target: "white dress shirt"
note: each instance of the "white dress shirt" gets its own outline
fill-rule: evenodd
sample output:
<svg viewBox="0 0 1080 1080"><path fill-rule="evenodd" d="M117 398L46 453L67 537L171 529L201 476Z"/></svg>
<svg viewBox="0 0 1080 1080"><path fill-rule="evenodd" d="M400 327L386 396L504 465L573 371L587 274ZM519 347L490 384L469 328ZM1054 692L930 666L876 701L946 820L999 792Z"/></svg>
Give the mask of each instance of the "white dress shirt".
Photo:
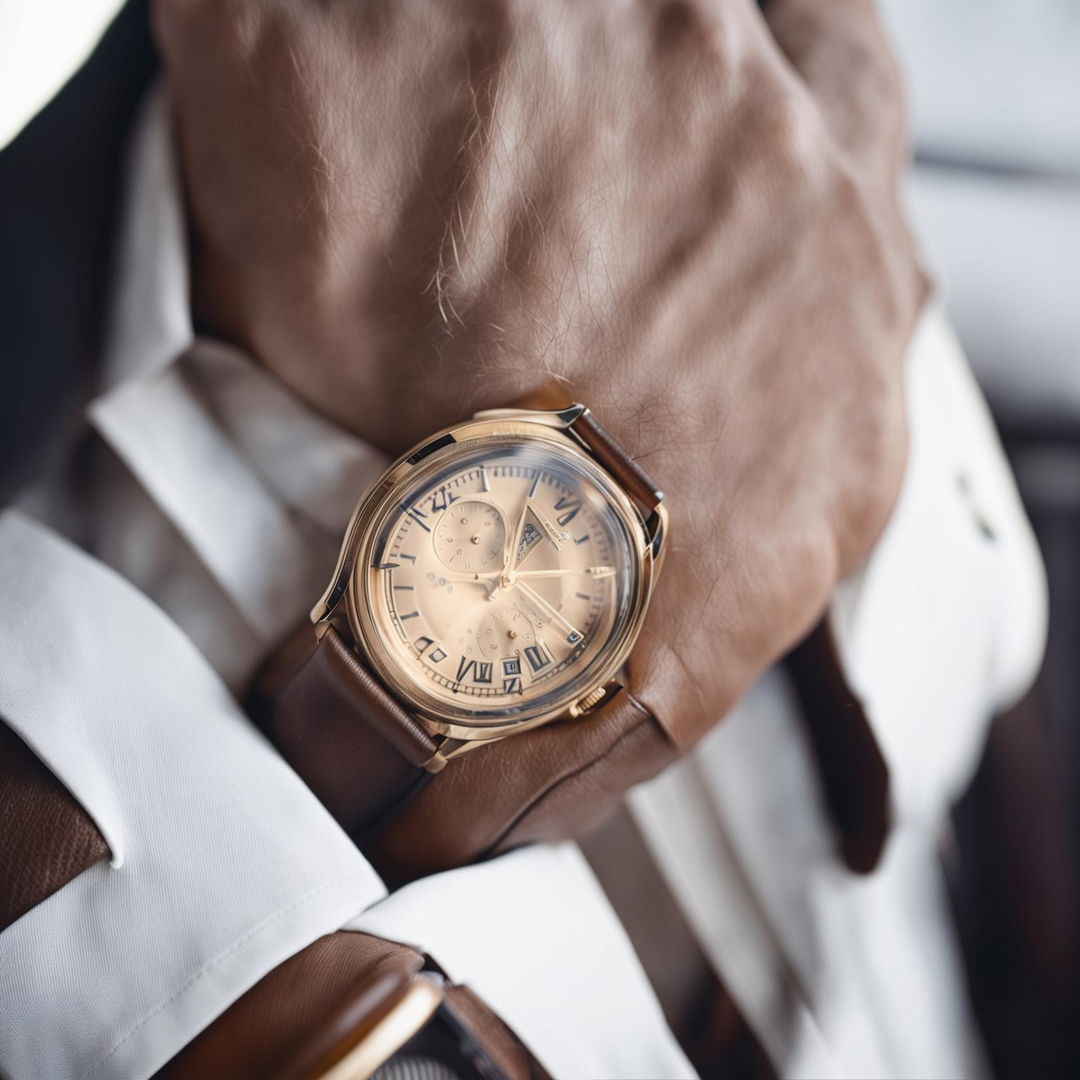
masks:
<svg viewBox="0 0 1080 1080"><path fill-rule="evenodd" d="M510 1023L554 1077L694 1077L694 1072L672 1037L629 941L575 845L538 847L480 866L430 878L388 896L382 882L326 811L243 715L233 697L268 648L299 623L326 583L352 504L385 464L377 453L307 410L250 360L217 342L194 339L188 309L184 233L164 95L149 99L135 138L109 346L101 386L86 410L97 448L75 435L69 472L26 494L21 508L0 514L0 711L86 808L109 844L111 859L82 874L0 933L0 1073L14 1080L137 1080L150 1075L263 975L317 937L346 926L412 944L435 957L450 977L473 987Z"/></svg>
<svg viewBox="0 0 1080 1080"><path fill-rule="evenodd" d="M247 356L191 331L183 228L164 96L150 97L135 142L104 378L85 412L97 445L74 439L70 467L0 518L0 712L55 771L98 823L113 854L0 933L0 1071L12 1078L147 1077L268 970L321 934L346 926L416 945L482 994L557 1078L694 1076L671 1035L625 935L575 846L535 847L483 865L425 879L389 896L368 864L240 712L233 697L267 649L300 620L326 583L350 508L384 463L377 453L304 407ZM840 594L832 614L850 679L864 697L893 774L898 825L881 870L869 880L852 876L837 862L803 738L781 676L772 672L690 760L634 794L633 811L702 944L782 1074L819 1077L972 1075L979 1066L935 860L946 808L971 773L987 718L1029 680L1042 647L1044 596L1039 560L979 396L937 311L929 309L908 358L914 447L901 504L876 554Z"/></svg>

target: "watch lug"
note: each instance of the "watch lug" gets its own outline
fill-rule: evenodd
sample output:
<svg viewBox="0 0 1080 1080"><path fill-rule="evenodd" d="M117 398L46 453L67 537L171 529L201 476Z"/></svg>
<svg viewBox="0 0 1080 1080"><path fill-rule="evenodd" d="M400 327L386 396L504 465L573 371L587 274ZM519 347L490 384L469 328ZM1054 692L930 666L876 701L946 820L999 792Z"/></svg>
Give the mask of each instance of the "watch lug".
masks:
<svg viewBox="0 0 1080 1080"><path fill-rule="evenodd" d="M332 626L347 644L351 647L355 647L356 643L347 615L340 605L333 609L314 621L314 631L316 639L320 640Z"/></svg>
<svg viewBox="0 0 1080 1080"><path fill-rule="evenodd" d="M424 769L431 774L436 774L442 771L449 759L440 747L424 764Z"/></svg>
<svg viewBox="0 0 1080 1080"><path fill-rule="evenodd" d="M655 570L659 571L663 558L668 530L669 514L665 504L660 501L644 524L648 541L648 548L654 563Z"/></svg>
<svg viewBox="0 0 1080 1080"><path fill-rule="evenodd" d="M568 429L590 410L583 404L576 403L563 409L547 411L516 408L505 408L484 410L474 414L473 420L519 419L563 430Z"/></svg>
<svg viewBox="0 0 1080 1080"><path fill-rule="evenodd" d="M469 751L499 740L500 737L484 740L468 740L441 735L437 735L434 740L438 748L436 757L441 758L443 766L449 761Z"/></svg>

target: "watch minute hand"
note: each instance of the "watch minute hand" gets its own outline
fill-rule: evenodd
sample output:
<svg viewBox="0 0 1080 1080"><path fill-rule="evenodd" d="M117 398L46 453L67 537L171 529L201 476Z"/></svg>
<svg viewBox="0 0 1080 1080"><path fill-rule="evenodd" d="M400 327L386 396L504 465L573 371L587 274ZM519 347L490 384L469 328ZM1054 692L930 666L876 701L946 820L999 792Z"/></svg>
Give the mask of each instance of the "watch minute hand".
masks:
<svg viewBox="0 0 1080 1080"><path fill-rule="evenodd" d="M583 634L566 619L546 600L525 583L518 579L514 585L535 604L545 610L553 620L559 622L568 631L566 640L570 644L575 644L582 640Z"/></svg>
<svg viewBox="0 0 1080 1080"><path fill-rule="evenodd" d="M526 578L553 578L583 574L596 578L600 578L614 576L616 567L605 565L589 567L580 567L553 569L516 571L515 579Z"/></svg>

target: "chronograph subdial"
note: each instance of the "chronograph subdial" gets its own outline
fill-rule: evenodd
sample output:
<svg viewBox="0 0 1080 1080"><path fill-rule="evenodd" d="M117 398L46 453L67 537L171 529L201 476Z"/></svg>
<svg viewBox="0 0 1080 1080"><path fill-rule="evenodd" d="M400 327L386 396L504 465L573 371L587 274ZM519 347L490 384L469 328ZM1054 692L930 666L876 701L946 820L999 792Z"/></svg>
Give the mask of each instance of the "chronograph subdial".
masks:
<svg viewBox="0 0 1080 1080"><path fill-rule="evenodd" d="M514 604L503 607L482 620L477 629L477 644L481 655L510 655L535 645L538 620L535 614L527 610L522 605Z"/></svg>
<svg viewBox="0 0 1080 1080"><path fill-rule="evenodd" d="M507 603L479 618L473 613L457 623L447 636L465 657L487 660L493 655L511 655L535 643L538 630L543 624L542 620L523 603Z"/></svg>
<svg viewBox="0 0 1080 1080"><path fill-rule="evenodd" d="M505 519L500 509L492 503L479 500L457 501L445 510L436 527L432 538L436 553L443 564L451 570L477 572L498 567L503 560L507 533Z"/></svg>

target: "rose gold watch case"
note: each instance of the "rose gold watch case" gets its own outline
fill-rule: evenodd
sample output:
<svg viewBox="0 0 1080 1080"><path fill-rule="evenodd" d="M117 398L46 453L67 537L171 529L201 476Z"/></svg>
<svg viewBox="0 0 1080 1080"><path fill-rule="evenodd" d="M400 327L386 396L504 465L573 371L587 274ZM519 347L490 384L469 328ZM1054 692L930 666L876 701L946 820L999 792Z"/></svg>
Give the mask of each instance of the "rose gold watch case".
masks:
<svg viewBox="0 0 1080 1080"><path fill-rule="evenodd" d="M663 556L667 529L667 509L660 503L647 521L631 499L572 433L572 424L588 411L583 405L554 412L506 409L480 413L470 420L440 431L399 458L359 502L352 515L330 584L310 614L318 633L344 610L355 644L374 673L433 734L471 746L494 740L567 716L576 716L598 703L625 663L639 634ZM428 472L436 463L479 444L525 440L556 445L584 460L631 535L637 564L637 588L612 645L587 687L556 698L555 704L534 714L526 712L502 723L489 717L474 724L439 708L438 702L421 700L414 684L385 653L361 590L376 588L371 549L385 511L395 504L397 493L412 486L420 471Z"/></svg>

